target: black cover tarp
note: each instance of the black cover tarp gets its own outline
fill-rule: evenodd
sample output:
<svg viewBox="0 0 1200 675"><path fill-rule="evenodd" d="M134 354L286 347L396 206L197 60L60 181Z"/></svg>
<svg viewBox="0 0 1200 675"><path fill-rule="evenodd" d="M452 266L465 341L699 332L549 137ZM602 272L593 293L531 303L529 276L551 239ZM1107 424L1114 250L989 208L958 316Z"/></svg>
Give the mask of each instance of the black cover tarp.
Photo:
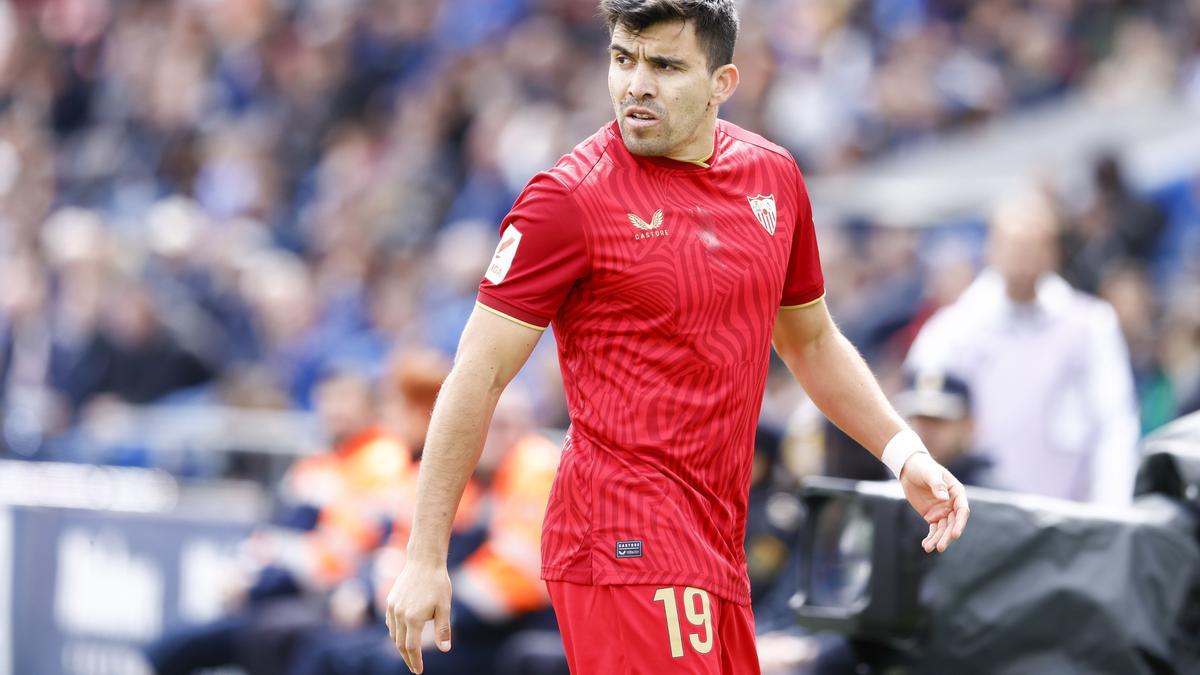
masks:
<svg viewBox="0 0 1200 675"><path fill-rule="evenodd" d="M961 541L942 554L922 582L921 597L928 614L916 672L943 675L975 674L1048 675L1102 674L1129 675L1187 672L1179 647L1200 637L1180 635L1179 617L1200 573L1200 551L1192 534L1193 524L1178 504L1156 495L1139 498L1135 508L1117 510L1057 500L972 490L972 520Z"/></svg>

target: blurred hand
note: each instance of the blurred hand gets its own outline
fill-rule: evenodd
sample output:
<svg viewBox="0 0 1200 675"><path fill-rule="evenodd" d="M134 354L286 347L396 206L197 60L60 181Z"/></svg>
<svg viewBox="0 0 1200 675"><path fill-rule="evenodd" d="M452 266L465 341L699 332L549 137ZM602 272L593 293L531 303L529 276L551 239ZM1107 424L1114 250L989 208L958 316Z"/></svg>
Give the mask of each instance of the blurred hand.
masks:
<svg viewBox="0 0 1200 675"><path fill-rule="evenodd" d="M434 621L436 647L443 652L448 652L451 647L450 611L452 591L448 572L445 565L430 566L410 562L406 564L394 583L388 597L385 619L392 639L410 670L415 673L423 672L422 652L422 632L429 621Z"/></svg>
<svg viewBox="0 0 1200 675"><path fill-rule="evenodd" d="M924 451L911 455L901 470L900 481L906 497L911 505L929 525L929 533L921 544L927 553L936 549L943 553L950 544L961 536L969 516L969 508L965 488L952 474Z"/></svg>

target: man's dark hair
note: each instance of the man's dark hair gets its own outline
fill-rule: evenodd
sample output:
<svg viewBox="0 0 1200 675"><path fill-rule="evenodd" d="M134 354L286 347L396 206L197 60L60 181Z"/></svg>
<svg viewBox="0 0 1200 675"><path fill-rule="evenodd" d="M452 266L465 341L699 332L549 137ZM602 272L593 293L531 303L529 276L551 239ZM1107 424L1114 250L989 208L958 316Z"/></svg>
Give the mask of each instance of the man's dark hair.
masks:
<svg viewBox="0 0 1200 675"><path fill-rule="evenodd" d="M733 0L600 0L600 10L606 19L611 32L619 25L636 34L655 24L676 21L693 21L698 42L706 49L709 71L732 62L738 27L738 19Z"/></svg>

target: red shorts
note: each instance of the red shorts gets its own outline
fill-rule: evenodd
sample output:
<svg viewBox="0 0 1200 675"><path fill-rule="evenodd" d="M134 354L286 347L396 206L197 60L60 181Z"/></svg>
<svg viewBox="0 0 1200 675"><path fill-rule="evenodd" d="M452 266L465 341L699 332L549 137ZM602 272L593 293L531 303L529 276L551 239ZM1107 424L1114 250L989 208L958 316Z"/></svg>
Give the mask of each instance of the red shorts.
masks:
<svg viewBox="0 0 1200 675"><path fill-rule="evenodd" d="M549 581L548 588L561 631L571 675L756 675L760 673L751 608L726 601L697 588L647 585L596 586Z"/></svg>

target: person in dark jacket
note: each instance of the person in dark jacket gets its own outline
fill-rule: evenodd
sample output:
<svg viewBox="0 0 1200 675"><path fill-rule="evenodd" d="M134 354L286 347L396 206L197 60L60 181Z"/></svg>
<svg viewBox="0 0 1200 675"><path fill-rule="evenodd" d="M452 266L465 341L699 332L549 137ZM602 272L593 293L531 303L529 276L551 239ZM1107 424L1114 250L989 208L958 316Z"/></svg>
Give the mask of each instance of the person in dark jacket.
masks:
<svg viewBox="0 0 1200 675"><path fill-rule="evenodd" d="M896 410L904 416L911 427L924 439L931 454L966 485L988 486L992 461L985 455L972 448L973 424L971 395L967 384L962 380L946 373L929 371L910 372L905 373L905 390L895 397Z"/></svg>

